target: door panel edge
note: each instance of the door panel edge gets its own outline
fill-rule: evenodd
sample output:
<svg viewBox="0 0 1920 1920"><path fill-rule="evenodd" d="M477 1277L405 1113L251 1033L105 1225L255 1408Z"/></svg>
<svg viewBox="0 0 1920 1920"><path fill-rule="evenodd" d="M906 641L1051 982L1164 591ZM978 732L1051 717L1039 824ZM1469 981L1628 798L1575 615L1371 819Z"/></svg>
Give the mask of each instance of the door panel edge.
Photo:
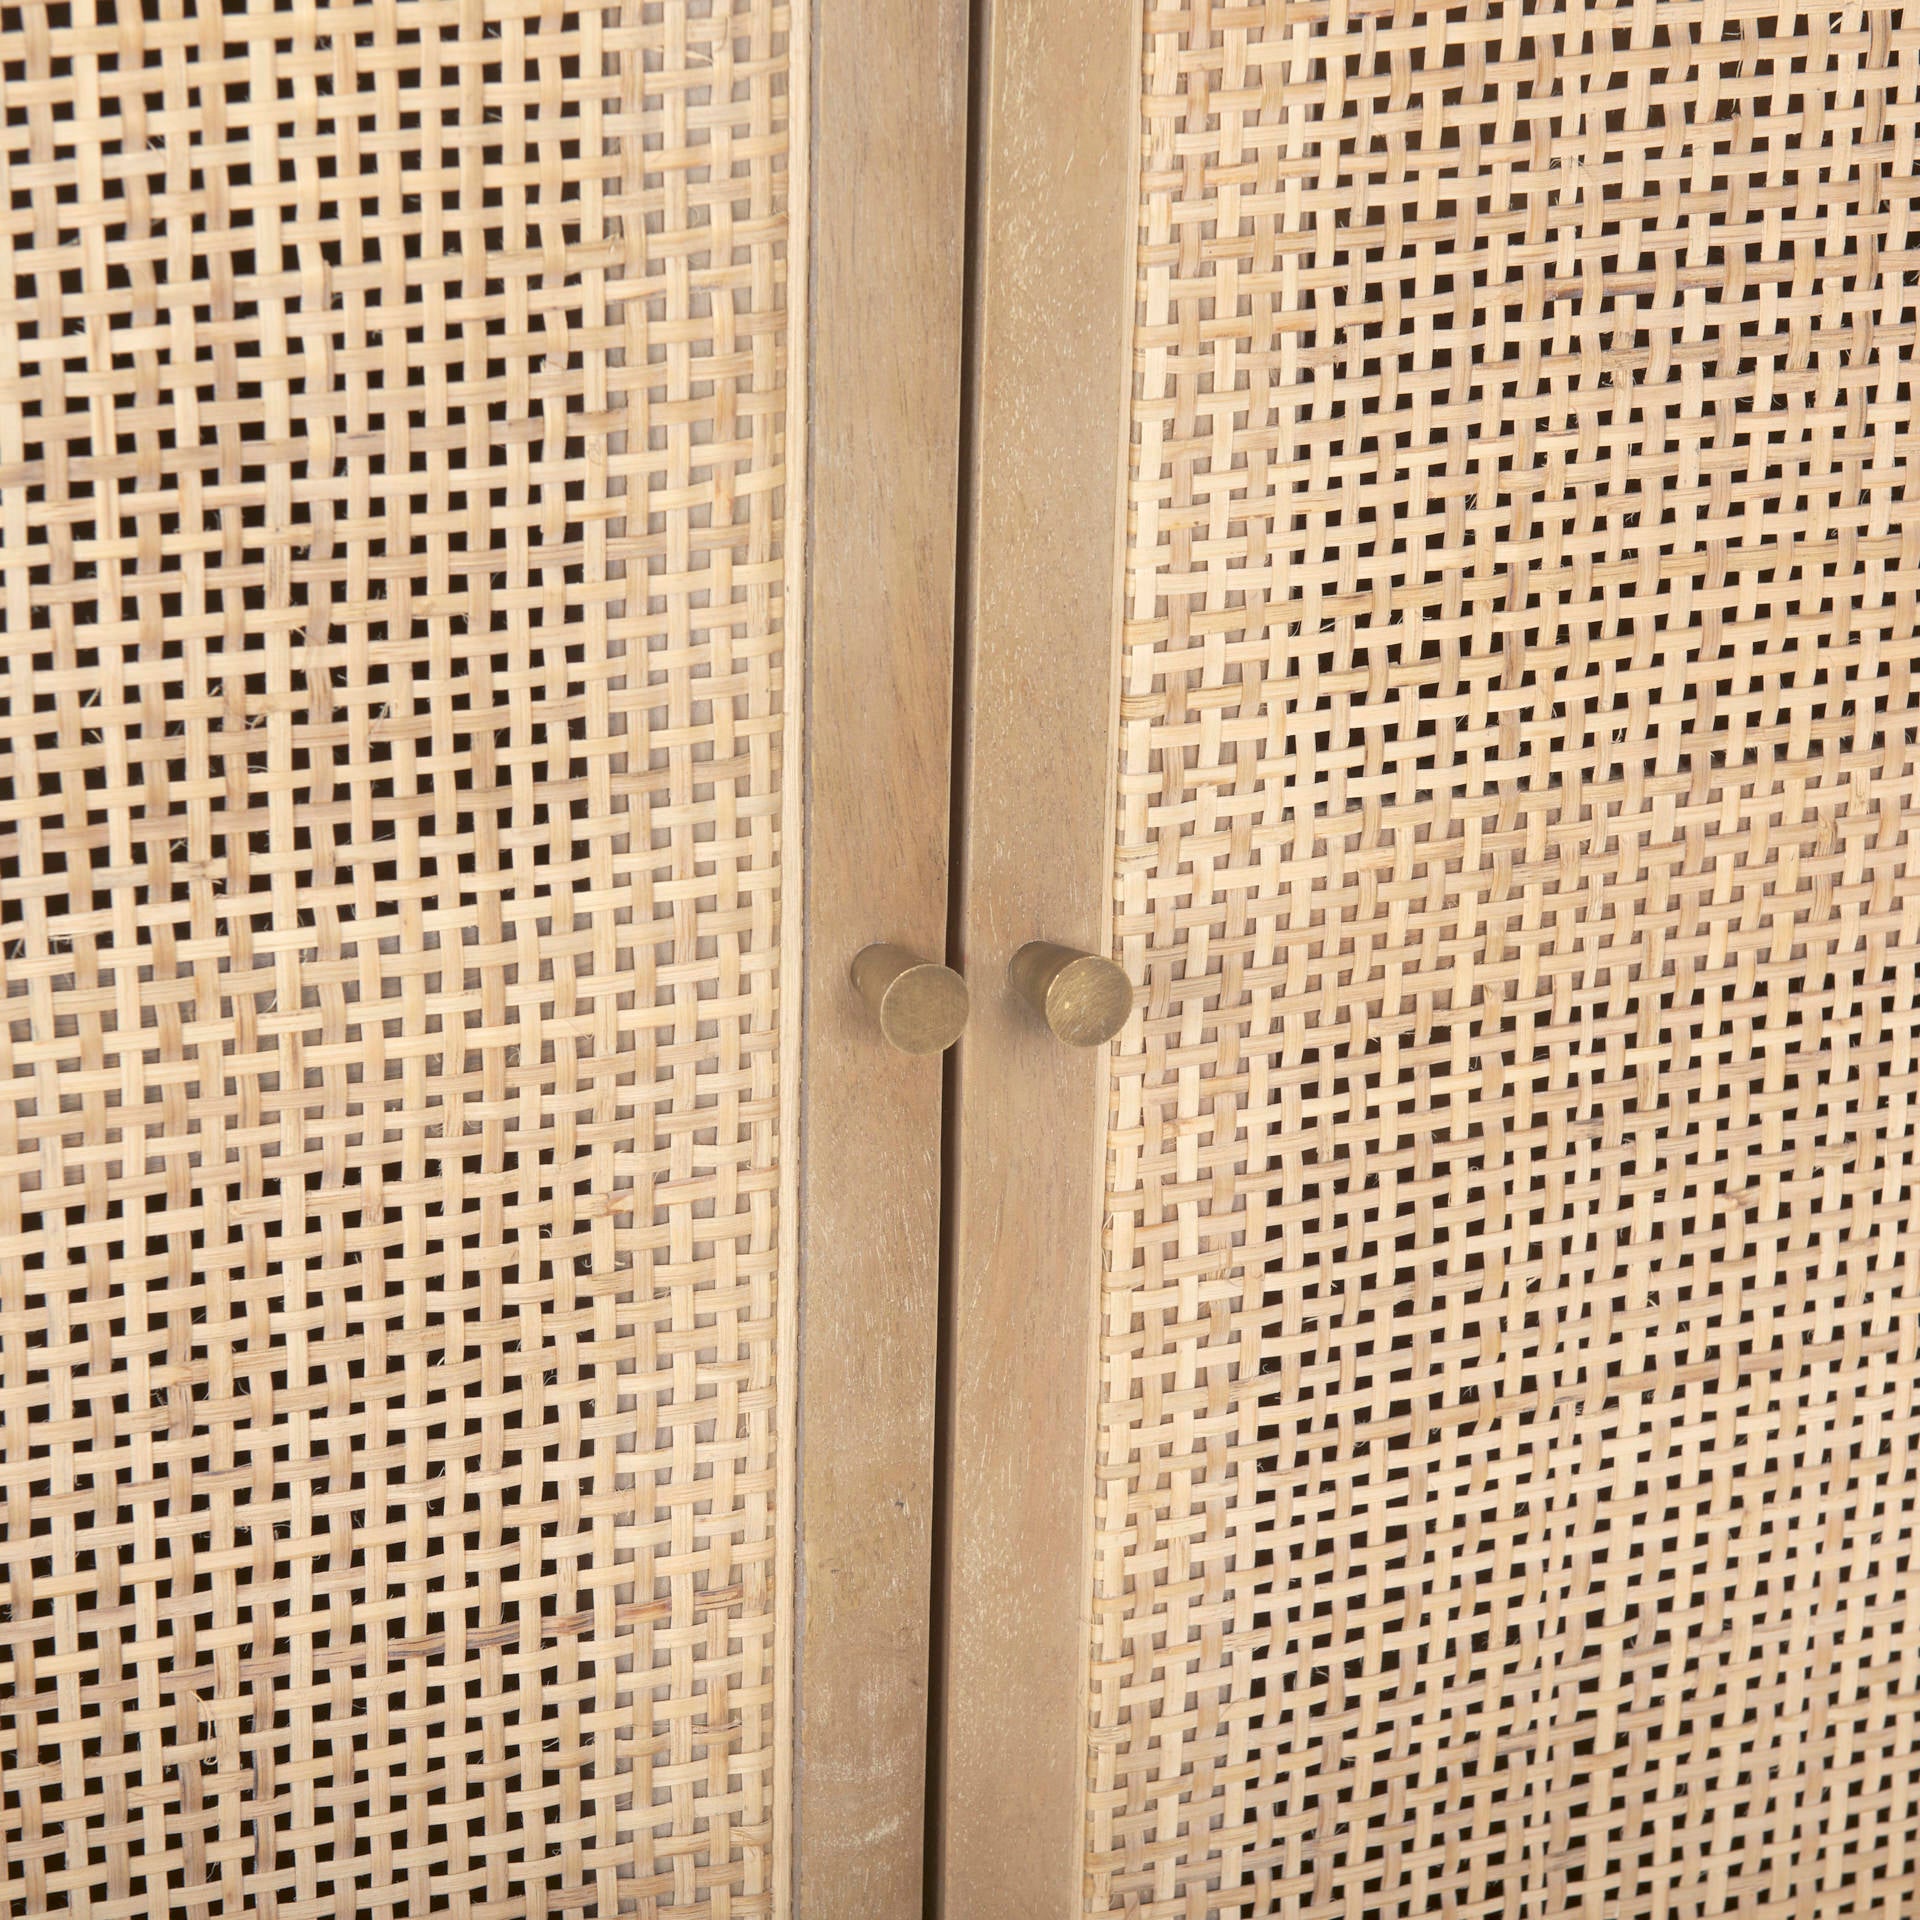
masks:
<svg viewBox="0 0 1920 1920"><path fill-rule="evenodd" d="M982 123L976 134L968 550L963 566L963 688L957 949L974 987L975 1015L957 1061L958 1123L950 1187L943 1684L938 1724L934 1910L946 1920L1063 1920L1081 1910L1093 1429L1106 1143L1107 1049L1065 1047L1012 992L1006 970L1016 949L1037 939L1108 953L1137 162L1141 10L1103 0L994 0L982 9Z"/></svg>
<svg viewBox="0 0 1920 1920"><path fill-rule="evenodd" d="M806 850L800 1231L794 1910L826 1920L908 1920L922 1894L934 1387L941 1168L942 1059L891 1052L852 987L848 965L862 946L885 940L937 961L946 955L965 160L967 15L964 0L837 0L811 9L804 750Z"/></svg>

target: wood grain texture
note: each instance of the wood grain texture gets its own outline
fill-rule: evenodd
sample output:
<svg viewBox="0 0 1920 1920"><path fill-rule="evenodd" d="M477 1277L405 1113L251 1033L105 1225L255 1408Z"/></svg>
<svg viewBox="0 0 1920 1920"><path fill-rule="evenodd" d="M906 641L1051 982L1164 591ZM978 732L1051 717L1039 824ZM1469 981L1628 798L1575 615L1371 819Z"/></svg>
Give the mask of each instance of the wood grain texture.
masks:
<svg viewBox="0 0 1920 1920"><path fill-rule="evenodd" d="M1109 0L1013 0L985 8L973 327L970 556L964 586L967 630L960 952L975 1008L959 1061L959 1134L952 1181L944 1681L937 1746L941 1822L934 1905L949 1920L1035 1920L1078 1912L1083 1804L1091 1427L1106 1050L1062 1046L1006 984L1007 962L1030 939L1106 951L1118 621L1117 568L1126 364L1137 21Z"/></svg>
<svg viewBox="0 0 1920 1920"><path fill-rule="evenodd" d="M907 1920L922 1896L933 1404L937 1320L942 1061L889 1050L847 977L852 956L871 941L891 940L935 960L945 957L964 213L966 10L960 0L835 0L814 18L808 661L808 858L802 1276L800 1592L797 1752L797 1912L840 1920Z"/></svg>

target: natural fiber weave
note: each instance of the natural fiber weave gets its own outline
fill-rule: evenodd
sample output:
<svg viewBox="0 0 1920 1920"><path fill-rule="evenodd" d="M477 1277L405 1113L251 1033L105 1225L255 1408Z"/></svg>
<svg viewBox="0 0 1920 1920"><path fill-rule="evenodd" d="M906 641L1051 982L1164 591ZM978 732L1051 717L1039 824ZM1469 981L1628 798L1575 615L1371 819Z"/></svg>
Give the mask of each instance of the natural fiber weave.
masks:
<svg viewBox="0 0 1920 1920"><path fill-rule="evenodd" d="M1090 1751L1089 1912L1173 1916L1896 1914L1920 1906L1920 1589L1914 1582L1920 1260L1920 704L1913 681L1920 517L1912 500L1920 36L1894 7L1781 14L1758 4L1194 4L1147 8L1130 541L1116 866L1119 948L1151 1002L1114 1061Z"/></svg>
<svg viewBox="0 0 1920 1920"><path fill-rule="evenodd" d="M376 0L360 5L41 0L0 11L0 561L6 750L0 757L0 1477L0 1880L12 1915L765 1914L772 1908L778 1460L779 949L787 8L773 0L627 0L603 12L508 0Z"/></svg>

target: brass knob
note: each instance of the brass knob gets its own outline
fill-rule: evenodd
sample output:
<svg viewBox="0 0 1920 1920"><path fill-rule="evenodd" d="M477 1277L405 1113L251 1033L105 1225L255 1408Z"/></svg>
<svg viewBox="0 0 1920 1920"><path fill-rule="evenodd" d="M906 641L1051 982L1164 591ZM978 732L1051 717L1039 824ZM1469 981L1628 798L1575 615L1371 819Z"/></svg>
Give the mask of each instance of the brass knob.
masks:
<svg viewBox="0 0 1920 1920"><path fill-rule="evenodd" d="M1134 989L1123 969L1108 959L1049 942L1032 942L1019 949L1009 966L1009 980L1017 992L1039 1013L1055 1036L1069 1046L1094 1047L1115 1037L1133 1011Z"/></svg>
<svg viewBox="0 0 1920 1920"><path fill-rule="evenodd" d="M891 1047L909 1054L935 1054L952 1045L960 1036L969 1014L969 992L963 979L955 971L888 943L869 944L853 959L852 979Z"/></svg>

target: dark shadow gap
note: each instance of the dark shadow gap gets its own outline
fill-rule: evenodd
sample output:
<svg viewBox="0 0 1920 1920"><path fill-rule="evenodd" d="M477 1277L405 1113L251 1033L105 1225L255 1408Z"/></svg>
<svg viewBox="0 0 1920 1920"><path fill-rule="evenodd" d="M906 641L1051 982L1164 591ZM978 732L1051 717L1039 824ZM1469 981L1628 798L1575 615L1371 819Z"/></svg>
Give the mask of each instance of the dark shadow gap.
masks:
<svg viewBox="0 0 1920 1920"><path fill-rule="evenodd" d="M975 531L973 499L982 237L983 126L991 0L972 0L969 15L964 252L957 474L946 964L966 974L963 920L967 883L967 808L971 775L970 732L973 650L968 589ZM964 1037L943 1059L939 1305L934 1423L923 1913L930 1920L940 1915L942 1821L948 1681L949 1555L952 1521L952 1413L954 1386L955 1263Z"/></svg>

